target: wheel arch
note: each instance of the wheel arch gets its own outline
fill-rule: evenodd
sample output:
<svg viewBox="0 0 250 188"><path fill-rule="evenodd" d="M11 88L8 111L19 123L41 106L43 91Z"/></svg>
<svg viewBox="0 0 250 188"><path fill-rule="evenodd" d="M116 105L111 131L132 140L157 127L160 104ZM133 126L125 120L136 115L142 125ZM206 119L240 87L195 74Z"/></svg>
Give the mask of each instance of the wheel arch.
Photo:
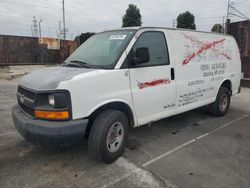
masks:
<svg viewBox="0 0 250 188"><path fill-rule="evenodd" d="M224 87L229 89L229 90L232 95L232 81L230 79L227 79L223 80L223 81L220 86L220 87Z"/></svg>
<svg viewBox="0 0 250 188"><path fill-rule="evenodd" d="M123 111L121 112L125 113L128 118L129 123L130 127L134 127L136 125L136 121L135 114L134 114L131 106L126 102L122 100L115 100L111 101L107 101L95 106L89 113L88 120L89 118L89 122L86 131L87 135L91 129L92 125L92 124L94 120L98 115L99 114L105 110L109 109L113 109Z"/></svg>

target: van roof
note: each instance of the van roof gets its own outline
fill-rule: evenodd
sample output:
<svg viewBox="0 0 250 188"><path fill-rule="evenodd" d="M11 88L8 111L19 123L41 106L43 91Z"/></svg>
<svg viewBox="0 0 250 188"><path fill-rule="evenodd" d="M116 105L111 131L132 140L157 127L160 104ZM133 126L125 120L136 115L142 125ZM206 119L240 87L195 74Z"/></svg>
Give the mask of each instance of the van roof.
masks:
<svg viewBox="0 0 250 188"><path fill-rule="evenodd" d="M134 30L149 29L160 29L173 30L184 31L195 32L202 33L213 34L217 35L230 36L232 37L232 35L228 34L220 33L210 32L204 31L200 31L188 29L176 28L158 27L146 27L138 26L136 27L126 27L114 29L108 30L106 31L121 30L128 30L128 29L132 30L130 29Z"/></svg>

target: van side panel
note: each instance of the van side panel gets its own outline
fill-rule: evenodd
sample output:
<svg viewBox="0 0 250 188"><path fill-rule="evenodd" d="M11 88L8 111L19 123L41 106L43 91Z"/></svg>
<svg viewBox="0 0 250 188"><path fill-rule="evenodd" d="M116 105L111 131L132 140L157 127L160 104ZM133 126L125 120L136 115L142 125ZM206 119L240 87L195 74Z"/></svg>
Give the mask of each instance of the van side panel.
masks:
<svg viewBox="0 0 250 188"><path fill-rule="evenodd" d="M233 94L236 94L240 85L241 63L240 65L239 53L235 41L232 37L225 35L220 35L188 31L174 30L169 30L170 39L175 53L176 76L177 94L177 104L179 108L179 112L185 111L211 103L215 101L218 91L224 80L231 80Z"/></svg>

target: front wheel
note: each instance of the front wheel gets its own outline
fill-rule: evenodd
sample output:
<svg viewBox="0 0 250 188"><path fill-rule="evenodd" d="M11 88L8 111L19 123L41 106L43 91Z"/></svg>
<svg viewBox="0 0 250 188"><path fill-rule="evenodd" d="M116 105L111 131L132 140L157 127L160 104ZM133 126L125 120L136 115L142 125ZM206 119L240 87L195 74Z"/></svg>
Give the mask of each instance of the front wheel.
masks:
<svg viewBox="0 0 250 188"><path fill-rule="evenodd" d="M98 115L94 121L90 132L88 145L90 156L99 161L102 161L106 163L111 163L123 154L128 134L128 130L129 126L127 117L123 112L116 110L107 110L102 112Z"/></svg>
<svg viewBox="0 0 250 188"><path fill-rule="evenodd" d="M230 105L230 100L231 94L228 88L224 87L221 87L219 90L217 97L215 102L209 105L209 109L211 114L217 116L224 116L227 112Z"/></svg>

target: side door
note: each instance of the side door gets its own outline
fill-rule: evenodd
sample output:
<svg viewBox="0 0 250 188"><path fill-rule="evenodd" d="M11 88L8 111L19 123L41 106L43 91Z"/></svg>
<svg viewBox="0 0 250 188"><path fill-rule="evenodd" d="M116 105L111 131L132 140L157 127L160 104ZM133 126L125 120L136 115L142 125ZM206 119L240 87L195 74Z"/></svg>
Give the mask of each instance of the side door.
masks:
<svg viewBox="0 0 250 188"><path fill-rule="evenodd" d="M128 58L130 81L132 95L134 107L138 122L138 125L141 125L166 117L169 111L173 110L176 106L176 87L174 75L174 68L173 64L169 61L169 52L164 32L160 31L145 31L140 35L129 53ZM130 59L135 59L136 53L139 48L147 48L149 53L149 61L145 63L141 64L136 64Z"/></svg>

